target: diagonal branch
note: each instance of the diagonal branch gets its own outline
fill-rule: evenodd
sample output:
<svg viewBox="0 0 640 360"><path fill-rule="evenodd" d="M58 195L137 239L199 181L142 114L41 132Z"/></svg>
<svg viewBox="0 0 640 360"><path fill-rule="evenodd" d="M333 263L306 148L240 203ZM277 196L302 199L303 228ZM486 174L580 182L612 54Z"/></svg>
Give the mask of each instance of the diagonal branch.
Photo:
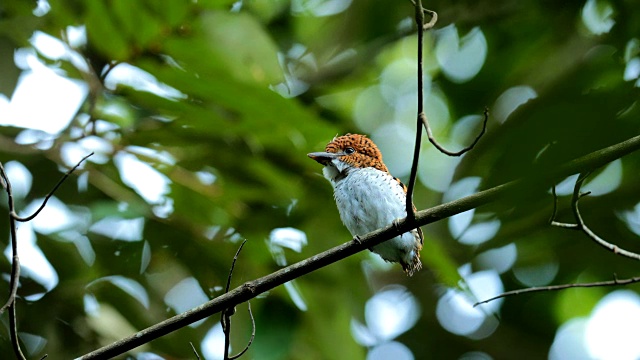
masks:
<svg viewBox="0 0 640 360"><path fill-rule="evenodd" d="M640 282L640 277L636 277L620 280L614 277L614 280L586 283L577 283L558 285L551 286L533 287L509 291L488 299L478 302L473 305L475 307L482 304L488 303L495 300L506 297L535 292L558 291L570 288L575 288L582 287L580 288L596 287L619 286L627 285Z"/></svg>
<svg viewBox="0 0 640 360"><path fill-rule="evenodd" d="M195 347L192 342L189 342L190 346L192 350L192 351L196 357L197 360L200 360L200 356L197 351Z"/></svg>
<svg viewBox="0 0 640 360"><path fill-rule="evenodd" d="M359 242L349 241L326 251L262 277L248 282L198 307L172 317L99 349L80 357L81 360L111 358L200 320L253 298L280 285L332 264L408 231L419 226L427 225L454 215L495 201L503 197L520 192L533 184L552 183L572 174L600 167L623 156L640 149L640 135L622 142L594 152L564 164L551 170L537 172L534 177L514 181L447 203L417 212L415 222L404 219L386 227L361 236Z"/></svg>

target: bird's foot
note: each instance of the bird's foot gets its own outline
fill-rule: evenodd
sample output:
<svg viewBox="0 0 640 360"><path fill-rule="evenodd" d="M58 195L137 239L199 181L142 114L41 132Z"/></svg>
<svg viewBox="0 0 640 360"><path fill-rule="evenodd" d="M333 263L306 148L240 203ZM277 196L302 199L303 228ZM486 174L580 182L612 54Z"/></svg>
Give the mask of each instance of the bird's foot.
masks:
<svg viewBox="0 0 640 360"><path fill-rule="evenodd" d="M358 244L362 244L362 240L359 235L356 235L352 238L354 239L352 240Z"/></svg>
<svg viewBox="0 0 640 360"><path fill-rule="evenodd" d="M402 219L394 219L392 222L392 226L393 226L395 231L399 232L400 230L400 220Z"/></svg>

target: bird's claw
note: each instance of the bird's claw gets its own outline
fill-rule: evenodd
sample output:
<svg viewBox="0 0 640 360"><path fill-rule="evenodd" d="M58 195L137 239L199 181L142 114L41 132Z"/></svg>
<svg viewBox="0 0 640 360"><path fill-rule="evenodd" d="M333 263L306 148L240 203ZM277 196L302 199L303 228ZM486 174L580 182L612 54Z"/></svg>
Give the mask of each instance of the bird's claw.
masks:
<svg viewBox="0 0 640 360"><path fill-rule="evenodd" d="M392 226L393 226L395 231L400 231L400 219L394 219L392 222Z"/></svg>
<svg viewBox="0 0 640 360"><path fill-rule="evenodd" d="M362 244L362 240L359 235L356 235L352 238L354 239L352 240L358 244Z"/></svg>

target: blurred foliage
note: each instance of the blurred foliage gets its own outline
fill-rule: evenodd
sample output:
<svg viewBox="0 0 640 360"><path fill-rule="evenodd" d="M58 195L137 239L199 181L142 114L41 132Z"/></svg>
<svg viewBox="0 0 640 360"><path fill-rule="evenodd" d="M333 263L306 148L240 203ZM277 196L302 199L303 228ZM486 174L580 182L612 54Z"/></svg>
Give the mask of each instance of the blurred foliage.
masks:
<svg viewBox="0 0 640 360"><path fill-rule="evenodd" d="M409 1L372 2L355 0L341 12L324 16L310 9L308 1L52 0L47 14L34 16L35 2L11 0L0 2L0 92L10 98L21 71L11 60L16 49L28 47L35 30L64 41L69 27L86 26L87 41L72 50L83 56L88 67L67 59L40 59L66 76L89 84L89 96L69 126L61 133L33 145L19 142L20 127L0 127L0 161L18 160L34 175L31 191L17 202L19 208L45 195L70 164L64 158L64 147L94 136L108 141L113 148L104 152L105 162L91 159L57 191L56 197L89 222L75 229L90 240L96 261L87 263L74 244L58 233L37 233L37 243L59 276L59 284L35 301L28 296L43 293L42 285L25 276L19 291L18 310L19 331L44 337L46 344L29 357L69 358L78 356L176 314L165 301L166 292L185 277L194 277L209 299L220 294L240 237L248 240L235 268L234 285L278 270L269 247L269 235L274 228L291 227L304 231L309 243L298 253L285 249L288 263L304 259L350 239L338 216L329 185L320 175L320 166L307 158L306 153L320 150L336 134L361 131L351 120L360 91L377 82L382 70L402 53L415 54L415 33L410 25L413 11ZM580 21L585 1L434 1L424 3L440 14L437 30L454 23L462 35L479 26L489 47L481 71L468 82L452 81L433 65L437 32L427 33L425 60L435 93L446 94L446 105L454 120L492 106L506 89L524 84L534 89L537 97L517 109L503 122L491 118L487 135L457 166L453 180L480 176L483 189L547 168L639 134L638 86L623 79L629 42L640 34L640 12L634 0L615 1L614 26L601 36L590 33ZM470 262L476 271L484 268L474 258L484 251L515 243L518 249L517 268L555 261L559 270L552 283L638 275L633 263L601 250L581 234L547 226L552 202L545 186L486 207L475 216L502 220L499 232L480 246L457 243L443 222L426 227L425 270L407 279L397 266L385 270L369 265L370 254L360 254L299 279L296 283L308 310L301 311L282 287L252 302L257 325L256 340L246 357L261 359L363 359L367 349L355 342L350 331L351 319L362 319L364 302L387 284L402 283L417 297L423 313L415 326L399 338L419 358L454 359L469 351L482 351L497 359L514 357L512 343L521 359L545 358L559 324L574 316L584 316L609 289L575 289L562 293L542 293L506 299L501 310L499 327L491 336L477 340L449 333L440 326L433 310L444 287L457 284L457 267ZM637 183L640 155L624 157L622 182L608 195L582 199L584 217L594 231L628 249L639 252L638 237L621 222L620 213L632 209L640 200ZM127 152L167 177L170 188L163 203L150 204L121 177L115 157ZM169 358L193 358L188 342L199 343L219 319L216 315L198 326L179 330L132 352L147 351ZM171 97L125 84L104 87L105 73L128 64L145 71L174 90ZM99 221L115 217L126 219L144 218L142 238L121 242L87 229ZM233 317L232 349L241 349L252 330L243 308ZM146 305L114 281L91 282L116 275L139 283L149 298ZM419 209L441 203L442 193L420 186L414 198ZM506 289L525 287L510 270L501 275ZM559 219L570 222L568 197L560 197ZM0 349L10 352L7 326L0 328ZM100 318L88 314L92 300L100 304ZM2 256L0 268L6 281L11 264ZM173 161L161 160L140 148L169 156ZM2 234L8 234L6 219L1 221ZM173 208L169 215L162 213L162 204ZM1 282L0 294L7 294L7 282ZM411 152L413 138L401 145ZM446 137L454 122L438 134ZM214 181L200 181L205 171Z"/></svg>

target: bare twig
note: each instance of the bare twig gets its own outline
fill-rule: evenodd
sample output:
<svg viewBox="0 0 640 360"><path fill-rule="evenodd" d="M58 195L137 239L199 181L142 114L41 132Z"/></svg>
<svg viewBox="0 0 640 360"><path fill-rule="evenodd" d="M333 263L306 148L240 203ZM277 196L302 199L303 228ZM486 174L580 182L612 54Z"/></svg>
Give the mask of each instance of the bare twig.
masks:
<svg viewBox="0 0 640 360"><path fill-rule="evenodd" d="M200 357L195 347L192 342L189 342L189 343L194 354L195 355L197 360L200 360Z"/></svg>
<svg viewBox="0 0 640 360"><path fill-rule="evenodd" d="M255 338L256 329L255 322L251 308L250 301L247 301L248 310L249 314L252 324L252 333L250 338L247 344L244 349L237 354L233 356L230 356L229 360L233 360L238 358L242 356L250 347L252 343Z"/></svg>
<svg viewBox="0 0 640 360"><path fill-rule="evenodd" d="M484 113L484 117L482 129L481 131L470 145L456 152L449 151L440 144L437 141L433 135L426 114L420 113L419 119L426 129L429 141L442 153L447 155L456 157L460 156L469 151L473 149L480 139L485 133L489 115L489 111L488 108L485 108Z"/></svg>
<svg viewBox="0 0 640 360"><path fill-rule="evenodd" d="M577 229L582 231L591 239L599 245L611 251L615 254L630 258L636 260L640 260L640 254L623 249L603 239L594 233L585 223L579 211L578 202L581 197L588 195L588 193L582 194L580 192L581 186L591 172L582 172L580 175L574 187L572 202L572 208L577 224Z"/></svg>
<svg viewBox="0 0 640 360"><path fill-rule="evenodd" d="M552 194L554 198L554 204L552 216L550 220L551 225L563 228L582 231L591 239L599 245L619 255L637 260L640 260L640 254L623 249L603 239L593 232L585 223L581 215L578 205L578 203L581 198L590 194L590 192L584 193L580 192L582 186L587 177L590 175L590 171L584 171L586 172L581 172L574 186L571 204L572 210L576 223L564 223L555 221L555 218L557 210L557 197L555 187L552 187Z"/></svg>
<svg viewBox="0 0 640 360"><path fill-rule="evenodd" d="M11 183L1 163L0 164L0 175L3 180L3 184L8 196L9 219L10 225L10 236L12 248L12 271L10 279L10 293L7 302L0 310L0 312L4 312L7 307L9 309L10 331L11 342L15 354L18 359L27 360L21 350L17 333L17 325L15 301L17 293L17 289L19 281L20 271L16 231L16 223L13 215L14 211L14 204Z"/></svg>
<svg viewBox="0 0 640 360"><path fill-rule="evenodd" d="M418 52L417 57L418 63L417 72L418 90L417 99L418 111L415 143L414 148L413 160L407 189L406 204L406 210L408 221L415 221L415 210L412 198L416 180L422 137L422 132L421 117L424 113L423 95L424 91L423 76L423 45L424 31L433 27L437 21L437 13L433 11L424 9L420 0L412 1L415 9L415 19L418 30ZM429 12L431 19L427 24L424 23L425 19L424 15L425 11Z"/></svg>
<svg viewBox="0 0 640 360"><path fill-rule="evenodd" d="M0 309L0 315L8 308L9 309L10 329L11 340L15 355L20 359L26 359L21 350L17 333L16 309L15 302L20 275L20 264L18 252L16 224L16 221L23 222L29 221L36 217L45 206L48 200L72 172L86 159L93 154L93 152L83 158L63 176L50 192L46 196L40 207L31 216L24 218L19 217L15 211L15 206L12 191L11 183L4 169L2 163L0 163L0 183L7 193L8 197L9 222L12 251L12 270L10 280L10 293L6 303Z"/></svg>
<svg viewBox="0 0 640 360"><path fill-rule="evenodd" d="M577 229L579 228L578 224L566 223L559 222L555 220L557 215L557 196L556 189L555 185L551 188L553 199L553 207L552 214L549 220L550 225L563 228L572 229Z"/></svg>
<svg viewBox="0 0 640 360"><path fill-rule="evenodd" d="M423 99L424 95L423 74L423 47L424 31L433 28L437 22L438 16L436 12L422 7L421 0L411 0L415 10L415 18L418 30L418 44L417 49L418 71L417 75L418 83L418 96L417 94L418 108L416 134L412 166L407 189L406 207L407 217L411 220L415 220L415 212L412 197L415 185L419 160L419 156L422 138L422 128L424 127L426 131L428 139L440 152L449 156L460 156L474 148L480 139L485 133L489 115L488 108L484 109L484 117L482 129L475 139L472 144L456 152L450 151L437 142L430 127L428 119L424 111ZM429 13L431 20L425 23L425 13Z"/></svg>
<svg viewBox="0 0 640 360"><path fill-rule="evenodd" d="M422 7L421 3L416 3L416 1L412 0L409 1L414 5L414 6L417 12L421 8L423 13L422 18L420 21L416 21L419 27L421 23L422 25L422 29L425 31L430 29L434 27L437 22L438 18L437 12L423 8ZM423 16L424 18L424 13L429 13L431 17L430 21L426 23L424 23Z"/></svg>
<svg viewBox="0 0 640 360"><path fill-rule="evenodd" d="M18 280L20 276L20 269L18 253L15 219L11 214L14 213L14 206L15 208L13 197L11 183L7 175L1 162L0 165L0 175L2 179L2 183L3 187L7 193L8 199L10 234L12 249L12 271L10 281L10 292L8 300L0 309L0 314L4 313L4 311L12 305L16 296L18 284Z"/></svg>
<svg viewBox="0 0 640 360"><path fill-rule="evenodd" d="M591 239L600 245L616 254L638 260L640 260L640 254L635 253L628 251L606 241L595 234L584 222L581 216L578 206L579 199L589 194L589 192L585 193L580 192L582 185L591 172L591 169L580 173L574 187L571 204L572 210L577 223L566 223L554 221L557 214L557 195L555 185L552 187L553 203L553 210L549 223L553 226L574 230L578 230L583 232ZM610 286L625 285L633 283L640 282L640 277L636 277L624 280L619 280L614 275L614 280L579 284L568 284L551 286L535 287L510 291L501 294L492 298L474 304L474 307L500 298L532 292L547 291L556 291L576 287L589 287Z"/></svg>
<svg viewBox="0 0 640 360"><path fill-rule="evenodd" d="M225 335L224 356L224 360L230 360L229 352L230 342L231 323L230 318L235 312L235 307L231 308L231 307L222 311L221 318L221 324L223 331ZM225 293L228 293L230 286L234 268L237 260L241 251L247 240L245 239L241 244L238 249L233 259L231 267L228 275L227 282L225 289Z"/></svg>
<svg viewBox="0 0 640 360"><path fill-rule="evenodd" d="M332 264L411 230L490 203L507 196L517 193L536 184L553 183L572 174L591 169L597 168L640 149L640 135L622 142L594 152L554 168L535 173L531 178L517 180L447 203L417 212L413 223L406 219L364 235L360 236L360 242L349 241L299 262L257 279L246 282L240 286L204 304L160 322L127 337L80 357L81 360L111 358L200 320L253 298L280 285Z"/></svg>
<svg viewBox="0 0 640 360"><path fill-rule="evenodd" d="M571 288L584 287L582 288L595 287L618 286L631 284L640 282L640 277L636 277L620 280L614 277L614 280L588 283L578 283L558 285L551 286L533 287L509 291L488 299L478 302L473 305L475 307L501 298L523 294L527 293L549 291L557 291Z"/></svg>
<svg viewBox="0 0 640 360"><path fill-rule="evenodd" d="M68 178L69 175L73 172L88 158L94 154L92 151L91 153L82 158L74 167L67 171L50 192L46 196L41 205L33 214L29 216L24 218L20 217L12 210L12 215L15 219L17 221L21 222L25 222L29 221L33 219L43 210L47 203L50 198L64 181Z"/></svg>
<svg viewBox="0 0 640 360"><path fill-rule="evenodd" d="M424 31L428 30L434 27L437 22L438 18L438 14L434 11L426 9L422 9L425 10L423 11L429 13L431 17L431 20L423 25L422 27Z"/></svg>

